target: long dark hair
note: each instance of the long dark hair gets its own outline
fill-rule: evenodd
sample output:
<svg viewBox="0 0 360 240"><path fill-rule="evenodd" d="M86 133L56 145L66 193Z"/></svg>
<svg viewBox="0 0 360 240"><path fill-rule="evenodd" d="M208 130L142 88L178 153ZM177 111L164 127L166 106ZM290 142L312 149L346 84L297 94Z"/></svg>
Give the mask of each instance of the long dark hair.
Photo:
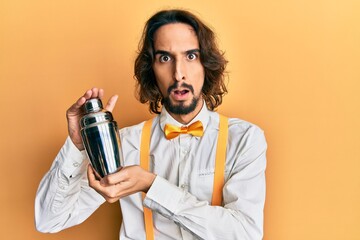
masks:
<svg viewBox="0 0 360 240"><path fill-rule="evenodd" d="M153 36L157 29L164 25L171 23L184 23L190 25L194 30L198 38L200 49L200 59L205 71L205 78L202 90L202 94L209 109L213 110L221 104L223 95L228 93L224 82L225 76L225 70L227 62L223 54L218 48L216 41L214 32L193 14L187 11L175 9L176 10L164 10L157 13L150 18L146 23L141 40L139 44L139 51L135 63L134 71L135 73L134 77L137 81L137 97L141 103L149 103L149 111L155 113L160 113L162 102L162 95L157 85L154 73L152 67L154 59L154 41Z"/></svg>

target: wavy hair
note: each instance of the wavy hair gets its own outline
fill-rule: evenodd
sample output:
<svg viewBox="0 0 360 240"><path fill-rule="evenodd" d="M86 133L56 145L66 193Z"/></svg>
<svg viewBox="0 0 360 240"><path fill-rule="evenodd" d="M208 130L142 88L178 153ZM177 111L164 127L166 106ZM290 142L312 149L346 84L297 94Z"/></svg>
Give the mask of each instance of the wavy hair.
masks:
<svg viewBox="0 0 360 240"><path fill-rule="evenodd" d="M161 26L172 23L184 23L190 25L194 30L198 38L200 49L200 59L204 69L205 75L204 84L202 90L202 94L209 109L213 110L221 104L223 95L228 93L224 82L225 78L225 70L227 61L224 57L224 53L219 50L216 41L214 32L193 14L187 11L175 9L176 10L165 10L158 12L147 21L140 41L138 55L135 61L134 72L134 77L137 82L137 98L142 103L148 103L150 112L159 114L163 103L163 97L157 85L152 66L154 61L154 34Z"/></svg>

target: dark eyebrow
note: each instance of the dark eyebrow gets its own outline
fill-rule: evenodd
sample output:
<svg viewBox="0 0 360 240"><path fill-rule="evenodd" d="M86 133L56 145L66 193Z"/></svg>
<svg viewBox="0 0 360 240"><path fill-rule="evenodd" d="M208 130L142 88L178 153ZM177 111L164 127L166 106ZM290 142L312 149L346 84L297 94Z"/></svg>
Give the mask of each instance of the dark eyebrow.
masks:
<svg viewBox="0 0 360 240"><path fill-rule="evenodd" d="M162 50L157 50L156 52L155 50L154 56L158 54L163 55L170 55L170 53L166 51Z"/></svg>
<svg viewBox="0 0 360 240"><path fill-rule="evenodd" d="M200 51L200 49L194 49L186 51L187 54L195 53L199 53Z"/></svg>
<svg viewBox="0 0 360 240"><path fill-rule="evenodd" d="M157 50L156 52L155 50L154 56L158 54L163 55L171 55L170 52L162 50ZM197 53L201 52L200 51L200 49L193 49L185 51L186 54Z"/></svg>

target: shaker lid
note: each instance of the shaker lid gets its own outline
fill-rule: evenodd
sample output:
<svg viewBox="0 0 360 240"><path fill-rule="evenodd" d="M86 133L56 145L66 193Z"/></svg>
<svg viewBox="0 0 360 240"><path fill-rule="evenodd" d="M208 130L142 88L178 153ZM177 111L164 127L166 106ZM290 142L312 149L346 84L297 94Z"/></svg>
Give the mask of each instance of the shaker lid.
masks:
<svg viewBox="0 0 360 240"><path fill-rule="evenodd" d="M94 126L95 125L106 122L110 122L113 121L113 117L110 111L103 110L103 106L101 100L97 98L93 98L88 100L84 103L83 108L85 112L84 116L80 119L80 124L81 128Z"/></svg>
<svg viewBox="0 0 360 240"><path fill-rule="evenodd" d="M90 99L85 102L83 106L84 106L84 109L86 113L96 112L101 110L103 107L101 100L98 98L92 98L94 99Z"/></svg>

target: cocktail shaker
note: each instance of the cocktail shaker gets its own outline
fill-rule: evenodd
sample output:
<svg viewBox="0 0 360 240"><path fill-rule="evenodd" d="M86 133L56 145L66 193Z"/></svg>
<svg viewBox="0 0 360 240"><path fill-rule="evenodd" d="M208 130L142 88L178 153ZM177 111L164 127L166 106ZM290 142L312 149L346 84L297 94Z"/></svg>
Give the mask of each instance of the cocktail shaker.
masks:
<svg viewBox="0 0 360 240"><path fill-rule="evenodd" d="M116 121L114 121L112 114L104 109L101 100L97 98L93 98L86 101L83 106L85 114L80 120L81 134L84 146L92 166L98 174L102 177L115 172L120 168L120 138Z"/></svg>

